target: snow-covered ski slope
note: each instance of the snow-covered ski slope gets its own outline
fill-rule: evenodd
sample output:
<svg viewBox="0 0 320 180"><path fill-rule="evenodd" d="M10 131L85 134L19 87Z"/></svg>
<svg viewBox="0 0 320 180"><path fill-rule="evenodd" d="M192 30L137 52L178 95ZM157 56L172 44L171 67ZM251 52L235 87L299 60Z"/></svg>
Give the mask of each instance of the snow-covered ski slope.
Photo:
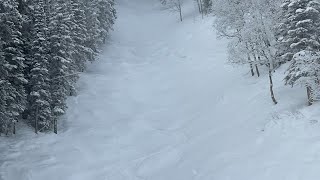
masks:
<svg viewBox="0 0 320 180"><path fill-rule="evenodd" d="M213 20L209 18L201 19L191 5L184 10L185 21L180 23L176 15L160 10L159 6L149 0L123 0L118 2L118 20L111 38L97 62L89 66L88 72L82 75L79 84L79 96L69 98L69 108L58 135L50 134L34 134L28 130L18 132L17 137L7 138L1 137L0 150L0 179L5 180L318 180L320 176L320 143L319 104L307 108L304 89L284 87L281 79L283 71L275 75L275 92L280 104L274 106L269 96L268 79L265 75L260 78L250 77L247 67L235 69L226 63L227 53L225 40L217 40L212 27Z"/></svg>

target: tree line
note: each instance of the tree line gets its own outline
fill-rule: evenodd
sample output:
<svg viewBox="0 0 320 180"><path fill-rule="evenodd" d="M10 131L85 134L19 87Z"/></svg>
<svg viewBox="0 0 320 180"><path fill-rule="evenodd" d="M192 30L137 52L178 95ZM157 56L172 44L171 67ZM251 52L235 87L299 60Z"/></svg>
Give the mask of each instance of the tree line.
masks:
<svg viewBox="0 0 320 180"><path fill-rule="evenodd" d="M0 0L0 134L10 135L16 133L16 123L21 120L34 128L36 133L54 130L57 134L57 122L60 116L64 114L66 109L66 98L76 94L75 86L79 73L84 71L88 61L94 61L99 49L105 42L113 25L116 18L116 12L114 6L114 0Z"/></svg>
<svg viewBox="0 0 320 180"><path fill-rule="evenodd" d="M169 10L175 12L176 12L180 15L179 16L180 21L183 21L183 7L184 3L188 0L160 0L160 3ZM212 0L192 0L196 5L199 12L202 16L210 14L212 11Z"/></svg>
<svg viewBox="0 0 320 180"><path fill-rule="evenodd" d="M194 1L201 14L210 14L214 16L214 26L219 37L227 38L231 40L228 46L228 61L235 64L244 65L249 65L251 75L260 77L260 68L267 69L270 94L271 99L274 104L278 103L277 97L274 91L273 74L278 68L284 65L288 66L287 70L284 76L284 81L286 85L295 86L305 86L308 105L312 105L314 101L320 97L320 4L318 0L160 0L161 3L169 9L179 13L181 22L183 20L182 15L184 3Z"/></svg>
<svg viewBox="0 0 320 180"><path fill-rule="evenodd" d="M285 85L295 86L297 85L306 87L307 101L310 106L319 97L320 57L320 3L316 0L226 0L215 0L213 4L213 13L215 17L215 26L220 37L230 38L229 48L229 61L236 64L247 64L250 68L251 76L260 76L259 67L266 67L268 71L271 98L274 104L278 103L274 93L272 75L277 69L285 64L289 66L284 76Z"/></svg>

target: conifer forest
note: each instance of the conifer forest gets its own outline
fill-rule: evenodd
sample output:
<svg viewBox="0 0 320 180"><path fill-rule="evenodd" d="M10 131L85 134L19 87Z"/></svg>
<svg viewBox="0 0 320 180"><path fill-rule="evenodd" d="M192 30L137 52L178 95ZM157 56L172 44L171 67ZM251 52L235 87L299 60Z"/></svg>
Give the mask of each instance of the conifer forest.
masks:
<svg viewBox="0 0 320 180"><path fill-rule="evenodd" d="M8 135L17 132L15 124L19 121L24 121L35 129L35 132L42 131L53 131L57 134L57 122L60 116L64 114L66 109L66 97L76 95L75 86L80 72L84 71L87 62L94 61L101 45L105 43L116 17L116 13L113 0L0 0L0 100L0 133Z"/></svg>

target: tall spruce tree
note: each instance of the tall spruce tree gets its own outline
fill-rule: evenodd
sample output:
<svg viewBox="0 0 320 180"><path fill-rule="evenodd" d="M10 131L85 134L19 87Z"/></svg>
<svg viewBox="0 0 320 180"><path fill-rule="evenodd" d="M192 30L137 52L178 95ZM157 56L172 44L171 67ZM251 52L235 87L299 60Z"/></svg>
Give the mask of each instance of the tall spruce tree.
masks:
<svg viewBox="0 0 320 180"><path fill-rule="evenodd" d="M320 43L319 39L320 31L320 3L316 1L312 0L290 0L281 6L285 9L286 15L287 20L284 20L287 25L281 27L287 27L283 31L285 32L283 37L281 41L285 45L287 52L284 56L289 55L294 57L291 59L290 66L287 72L285 79L287 84L294 85L303 83L307 88L307 92L309 105L311 105L313 101L313 93L314 89L312 88L314 85L319 83L317 75L319 70L311 67L318 67L319 60L318 59L318 53L320 49ZM309 80L313 79L313 81Z"/></svg>
<svg viewBox="0 0 320 180"><path fill-rule="evenodd" d="M33 26L32 31L31 46L30 57L32 57L32 62L30 65L30 79L29 81L30 93L28 97L29 104L28 106L29 120L35 128L35 131L42 130L49 130L52 126L52 115L50 106L52 99L51 100L50 83L49 70L48 51L49 53L48 44L47 29L45 8L45 4L44 0L34 0L32 6L33 21L32 22Z"/></svg>
<svg viewBox="0 0 320 180"><path fill-rule="evenodd" d="M1 83L6 92L1 99L5 101L6 107L5 114L6 114L4 122L5 122L2 127L3 131L7 134L15 131L15 122L19 120L20 114L24 111L26 104L26 94L24 89L24 85L28 82L27 81L24 76L25 60L22 48L23 44L21 31L23 19L21 15L18 11L18 4L16 1L8 0L2 0L0 3L0 35L2 43L0 48L2 52L2 56L4 60L2 61L3 75L1 78L3 82Z"/></svg>
<svg viewBox="0 0 320 180"><path fill-rule="evenodd" d="M93 0L89 1L83 1L83 6L86 7L85 10L86 24L86 28L88 35L85 42L86 46L87 47L91 49L94 54L93 53L93 57L98 51L99 44L98 43L100 35L99 26L100 23L98 19L97 8L98 8L97 5L96 0ZM94 60L94 58L93 58L89 60Z"/></svg>
<svg viewBox="0 0 320 180"><path fill-rule="evenodd" d="M97 18L99 22L99 40L101 44L104 43L106 38L109 33L109 30L111 30L114 23L115 15L115 11L113 8L114 4L114 0L96 0L97 14Z"/></svg>
<svg viewBox="0 0 320 180"><path fill-rule="evenodd" d="M50 76L50 90L52 98L51 105L52 112L53 116L53 122L54 130L56 133L57 121L58 117L64 114L67 107L66 104L66 100L67 96L70 92L71 88L73 85L70 80L69 75L73 72L70 72L70 68L72 64L71 54L70 50L72 41L70 37L70 30L69 23L70 19L68 13L67 1L61 0L57 0L52 3L50 22L48 26L49 32L49 36L48 38L50 43L49 46L50 50L49 54Z"/></svg>
<svg viewBox="0 0 320 180"><path fill-rule="evenodd" d="M5 59L3 55L2 48L0 48L0 136L1 134L1 133L5 133L8 129L8 127L11 123L10 118L7 113L7 99L10 98L8 94L8 90L12 87L6 78L7 78L8 73L7 68L7 66L9 66L8 62ZM2 47L2 40L0 36L0 47Z"/></svg>
<svg viewBox="0 0 320 180"><path fill-rule="evenodd" d="M315 41L312 40L317 38L311 35L316 33L314 27L309 27L316 24L318 20L317 17L309 17L317 14L315 8L309 9L313 6L318 2L311 0L286 0L281 6L282 12L276 34L278 39L278 49L280 50L279 54L283 60L281 61L290 61L293 57L293 55L301 50L306 48L307 46L311 46ZM313 9L315 11L309 11Z"/></svg>
<svg viewBox="0 0 320 180"><path fill-rule="evenodd" d="M85 68L86 61L94 58L93 55L94 54L92 50L88 47L86 47L86 38L88 37L88 33L86 27L85 7L84 7L82 2L79 0L71 0L70 2L71 22L70 29L71 27L70 33L72 34L70 34L73 44L72 59L74 59L75 67L77 72L83 72Z"/></svg>

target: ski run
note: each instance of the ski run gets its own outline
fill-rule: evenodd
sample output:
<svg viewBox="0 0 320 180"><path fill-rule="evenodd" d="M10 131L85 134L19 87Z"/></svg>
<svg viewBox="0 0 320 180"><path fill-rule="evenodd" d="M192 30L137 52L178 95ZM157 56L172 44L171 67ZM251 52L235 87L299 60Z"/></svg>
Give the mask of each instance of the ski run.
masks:
<svg viewBox="0 0 320 180"><path fill-rule="evenodd" d="M49 133L34 134L29 128L19 123L19 131L12 137L0 137L0 180L7 180L316 180L320 178L320 114L318 102L311 106L306 106L305 88L284 86L283 75L288 66L281 67L274 75L274 91L279 103L275 106L270 98L267 70L261 69L262 78L252 77L247 66L233 66L227 62L227 48L228 40L217 38L213 25L213 17L207 16L202 19L192 4L186 4L184 11L184 21L180 22L176 14L162 9L158 2L147 0L118 0L116 7L118 16L112 33L95 63L90 63L77 84L78 96L68 98L68 108L66 114L61 118L58 135Z"/></svg>

